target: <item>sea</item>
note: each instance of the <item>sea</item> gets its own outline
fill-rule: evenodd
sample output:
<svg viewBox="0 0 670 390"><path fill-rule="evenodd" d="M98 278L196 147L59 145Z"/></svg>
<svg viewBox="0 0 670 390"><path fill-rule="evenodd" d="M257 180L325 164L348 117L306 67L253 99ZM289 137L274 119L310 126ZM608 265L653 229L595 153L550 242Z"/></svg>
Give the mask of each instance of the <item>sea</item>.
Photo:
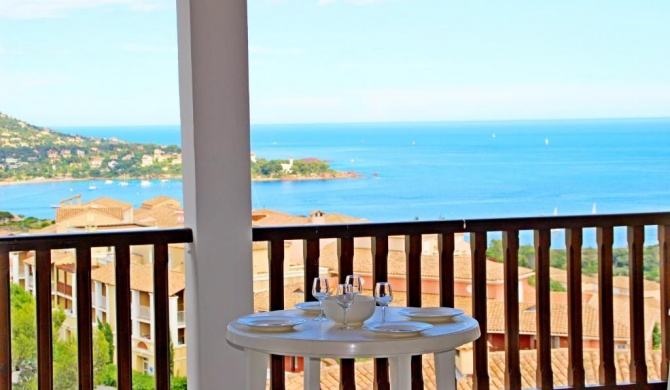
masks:
<svg viewBox="0 0 670 390"><path fill-rule="evenodd" d="M356 171L364 176L358 179L252 183L252 207L274 209L297 215L307 215L314 210L350 215L376 222L535 216L599 214L662 211L670 211L670 118L624 119L403 123L313 124L253 125L251 131L251 150L259 157L270 159L299 159L313 157L328 161L335 170ZM55 218L54 204L70 196L79 195L86 201L102 196L116 198L139 206L143 201L161 194L182 199L182 181L176 180L153 180L149 186L142 186L139 180L130 180L128 186L121 186L119 179L107 184L102 180L0 185L0 209L28 216ZM136 126L132 127L60 127L56 131L105 138L113 137L132 142L167 144L181 144L179 126ZM652 243L656 234L649 234Z"/></svg>

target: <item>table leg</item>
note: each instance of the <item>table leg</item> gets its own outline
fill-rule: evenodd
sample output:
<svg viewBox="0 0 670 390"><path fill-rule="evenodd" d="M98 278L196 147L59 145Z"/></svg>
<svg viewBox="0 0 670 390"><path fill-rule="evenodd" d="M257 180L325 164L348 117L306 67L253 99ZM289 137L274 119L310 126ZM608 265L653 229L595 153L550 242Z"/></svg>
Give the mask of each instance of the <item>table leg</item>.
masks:
<svg viewBox="0 0 670 390"><path fill-rule="evenodd" d="M320 390L320 370L321 358L312 358L304 357L304 390Z"/></svg>
<svg viewBox="0 0 670 390"><path fill-rule="evenodd" d="M455 360L455 350L443 352L434 354L434 361L437 390L456 390Z"/></svg>
<svg viewBox="0 0 670 390"><path fill-rule="evenodd" d="M404 390L411 389L411 355L403 355L400 356L388 358L390 371L391 390Z"/></svg>
<svg viewBox="0 0 670 390"><path fill-rule="evenodd" d="M244 349L245 357L245 382L246 390L265 390L266 388L268 363L269 356L267 354L248 349Z"/></svg>

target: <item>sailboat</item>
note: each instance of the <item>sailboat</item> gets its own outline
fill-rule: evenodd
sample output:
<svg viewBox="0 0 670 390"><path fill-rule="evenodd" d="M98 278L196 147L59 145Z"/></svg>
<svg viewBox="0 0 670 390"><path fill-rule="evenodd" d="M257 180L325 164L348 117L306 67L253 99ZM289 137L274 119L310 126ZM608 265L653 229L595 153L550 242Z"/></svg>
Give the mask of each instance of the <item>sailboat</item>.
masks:
<svg viewBox="0 0 670 390"><path fill-rule="evenodd" d="M140 182L140 186L145 187L151 186L153 184L149 181L147 180L143 180Z"/></svg>

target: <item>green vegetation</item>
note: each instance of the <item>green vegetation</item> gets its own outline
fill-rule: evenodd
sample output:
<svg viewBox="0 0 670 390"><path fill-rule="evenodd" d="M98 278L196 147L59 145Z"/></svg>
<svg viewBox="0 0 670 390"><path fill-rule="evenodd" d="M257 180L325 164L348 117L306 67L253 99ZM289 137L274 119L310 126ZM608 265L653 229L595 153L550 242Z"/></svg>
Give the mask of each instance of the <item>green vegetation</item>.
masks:
<svg viewBox="0 0 670 390"><path fill-rule="evenodd" d="M251 162L251 174L252 178L270 178L279 179L291 176L310 177L320 177L324 175L334 175L339 173L329 167L328 163L314 159L300 160L294 160L289 170L284 170L282 163L287 165L291 162L288 160L269 160L260 158Z"/></svg>
<svg viewBox="0 0 670 390"><path fill-rule="evenodd" d="M646 246L643 251L644 258L643 263L644 277L645 279L658 282L660 280L659 249L658 245ZM628 248L613 248L613 272L614 276L628 276L629 272ZM586 275L597 275L598 271L598 251L594 248L584 248L582 251L582 273ZM533 245L522 245L519 249L519 266L530 268L534 261L535 251ZM554 249L550 251L550 266L564 270L567 269L567 257L566 250L562 249ZM493 239L487 249L487 257L491 258L499 262L503 261L502 240Z"/></svg>
<svg viewBox="0 0 670 390"><path fill-rule="evenodd" d="M0 113L0 181L16 181L36 179L119 178L172 177L181 175L181 149L175 145L140 144L124 142L113 138L103 139L66 134L34 126Z"/></svg>
<svg viewBox="0 0 670 390"><path fill-rule="evenodd" d="M32 390L37 389L37 349L36 304L33 296L18 285L11 284L10 291L12 327L11 331L12 367L19 369L19 382L12 388L20 390ZM58 336L66 317L65 312L59 308L52 312L53 352L54 390L69 390L78 388L77 340L74 336L64 340ZM93 333L93 361L95 385L117 386L117 367L113 363L113 337L109 324L99 322ZM137 372L133 372L133 390L155 390L155 377ZM186 390L186 379L173 376L171 390Z"/></svg>
<svg viewBox="0 0 670 390"><path fill-rule="evenodd" d="M33 217L16 216L9 212L5 211L0 211L0 228L17 232L27 232L32 229L41 229L53 224L55 221L48 219L40 219Z"/></svg>

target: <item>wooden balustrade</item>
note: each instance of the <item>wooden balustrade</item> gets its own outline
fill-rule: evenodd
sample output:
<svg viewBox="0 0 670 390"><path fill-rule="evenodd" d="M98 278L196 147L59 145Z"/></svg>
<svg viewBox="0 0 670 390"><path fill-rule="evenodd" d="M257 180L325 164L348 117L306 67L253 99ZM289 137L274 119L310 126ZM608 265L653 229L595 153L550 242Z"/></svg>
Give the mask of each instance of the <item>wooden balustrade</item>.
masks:
<svg viewBox="0 0 670 390"><path fill-rule="evenodd" d="M154 306L156 355L155 372L157 389L169 389L170 378L169 345L168 258L168 244L193 242L191 229L178 229L152 230L150 235L143 229L134 231L0 237L0 389L12 388L11 335L9 253L19 251L35 251L37 313L38 385L39 390L49 390L53 388L52 336L51 315L52 311L51 268L51 250L62 249L74 249L76 253L76 290L86 292L77 295L78 302L76 314L77 324L79 390L94 390L91 303L91 249L98 247L115 247L116 306L117 314L116 333L117 337L118 389L132 389L131 342L131 331L130 248L136 245L154 245ZM58 282L57 291L72 295L72 286L66 289Z"/></svg>
<svg viewBox="0 0 670 390"><path fill-rule="evenodd" d="M423 235L437 235L439 275L439 301L442 306L455 306L454 280L455 233L468 233L472 252L472 314L482 325L482 337L474 343L473 385L478 389L489 389L487 330L487 243L491 232L502 232L504 258L505 388L516 389L521 387L519 346L518 257L520 231L534 231L536 287L536 318L537 388L555 388L551 362L551 324L549 264L552 230L563 229L567 259L569 388L582 388L586 385L583 358L581 262L584 228L596 228L599 261L598 280L598 302L600 314L600 351L599 383L588 388L634 388L657 389L665 388L670 360L670 320L667 314L670 307L670 213L633 214L469 220L281 227L258 227L253 229L253 241L269 241L270 310L284 309L284 276L285 240L302 240L305 269L303 291L310 291L313 278L319 274L321 239L336 239L340 281L354 270L355 238L370 239L373 282L388 280L389 238L402 235L405 240L407 306L422 306L421 260ZM119 388L131 388L131 335L130 246L154 244L154 304L157 388L169 388L169 309L167 275L167 244L192 242L191 229L171 229L146 231L85 233L42 236L0 237L0 389L11 388L11 345L9 287L9 253L15 251L35 251L39 390L51 389L53 370L51 343L51 249L72 249L76 251L76 291L87 291L77 295L79 389L93 390L91 308L91 247L115 247L118 377ZM642 263L645 226L656 226L658 230L661 295L661 382L648 383L643 332L644 305ZM614 361L614 338L612 254L615 227L625 227L628 233L630 288L630 383L617 383ZM271 358L271 388L284 389L284 360L280 355ZM341 361L341 390L355 389L355 362L347 359ZM384 359L375 359L375 389L389 389L388 362ZM424 388L421 372L421 357L412 358L412 389ZM312 300L311 294L305 293L305 300Z"/></svg>
<svg viewBox="0 0 670 390"><path fill-rule="evenodd" d="M354 239L368 237L370 241L373 282L388 280L389 236L405 236L407 306L421 306L421 248L423 235L437 235L439 275L439 303L446 307L454 307L454 254L456 233L468 233L472 255L472 314L480 323L482 336L474 345L473 387L488 390L490 383L488 363L486 257L489 232L502 232L504 257L505 389L519 389L522 385L520 369L518 259L520 231L532 231L534 236L536 287L536 346L537 360L536 387L543 389L555 389L552 367L552 351L549 257L553 230L560 229L564 232L567 264L568 388L584 388L586 383L584 366L581 267L584 229L596 228L599 264L598 275L598 301L600 316L600 349L599 384L588 384L593 389L623 389L630 388L665 389L670 359L670 321L667 314L670 305L670 213L643 213L635 214L601 215L388 223L368 223L345 225L314 225L283 227L257 227L253 229L253 241L270 241L270 306L272 310L283 309L283 292L284 240L300 240L304 242L306 267L303 291L310 291L313 278L318 273L320 240L337 239L340 280L353 272ZM656 226L658 230L661 283L662 381L648 383L645 357L644 324L644 304L642 264L645 226ZM616 369L614 363L614 332L612 254L615 226L628 228L630 291L630 383L616 383ZM385 359L375 359L375 389L389 389L388 364ZM355 389L353 361L342 360L340 390ZM412 389L423 388L420 356L412 359ZM283 365L277 364L272 370L271 389L284 389ZM305 300L312 300L310 294L305 294Z"/></svg>

